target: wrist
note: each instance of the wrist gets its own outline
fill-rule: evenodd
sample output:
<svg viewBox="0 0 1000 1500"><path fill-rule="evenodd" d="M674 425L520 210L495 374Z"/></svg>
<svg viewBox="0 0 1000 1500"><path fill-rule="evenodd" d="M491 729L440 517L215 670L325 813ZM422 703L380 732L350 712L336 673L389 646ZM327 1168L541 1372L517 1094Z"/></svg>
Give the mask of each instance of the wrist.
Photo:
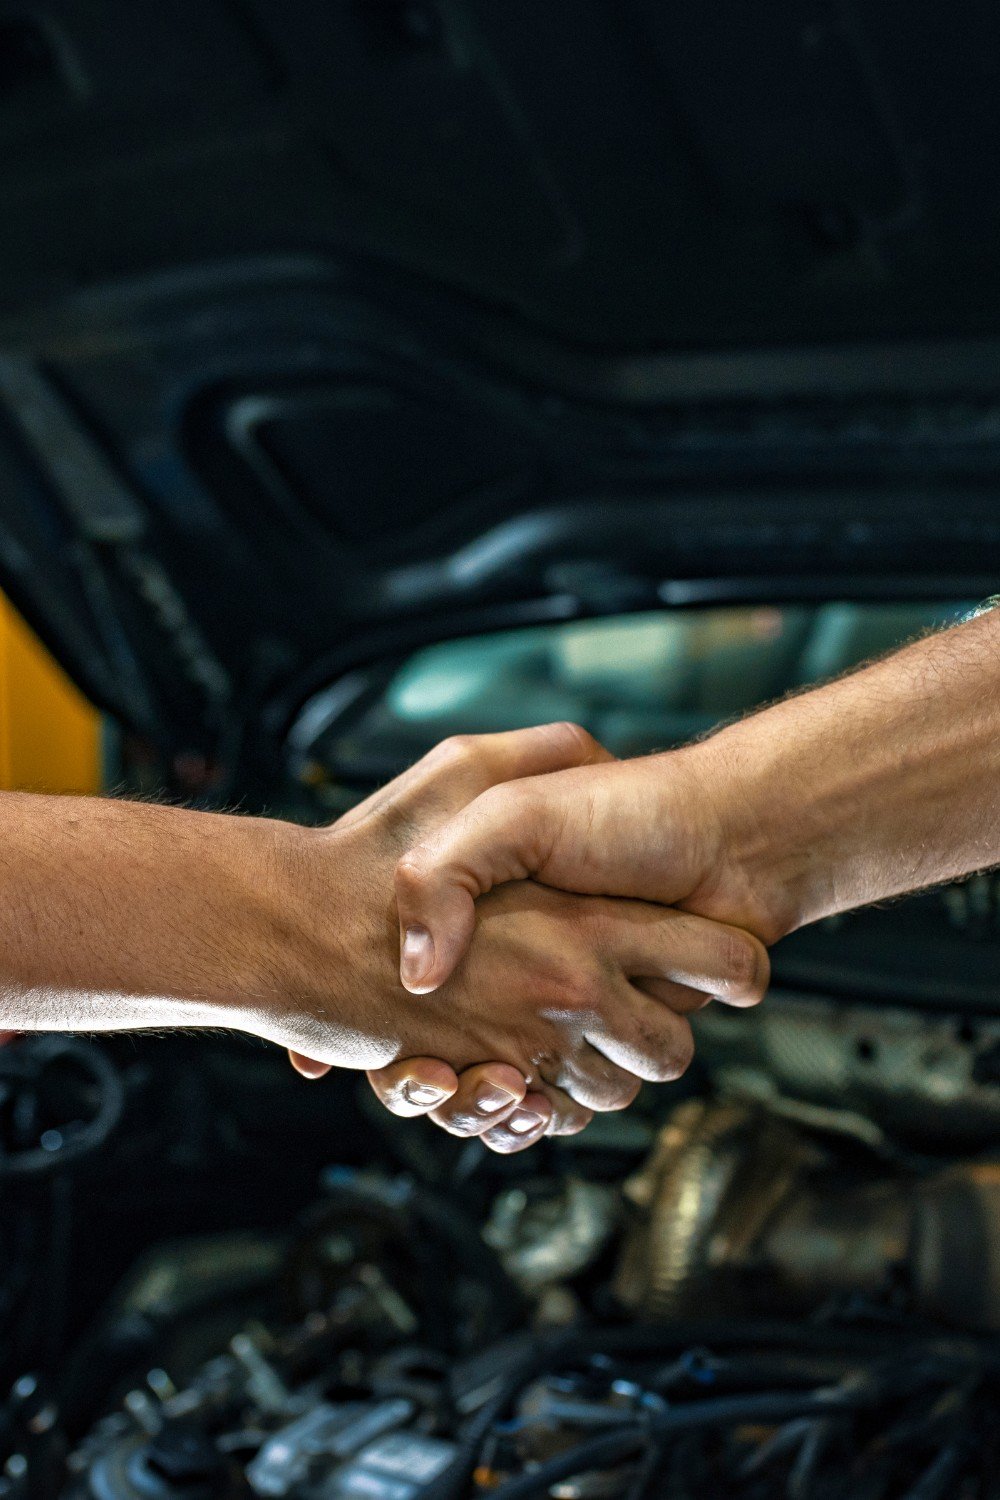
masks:
<svg viewBox="0 0 1000 1500"><path fill-rule="evenodd" d="M787 772L772 763L761 743L736 724L705 740L675 752L686 809L695 807L708 832L702 877L684 907L744 928L769 946L809 920L809 849L802 846L800 821L791 813Z"/></svg>
<svg viewBox="0 0 1000 1500"><path fill-rule="evenodd" d="M230 930L236 944L231 956L231 979L224 1004L227 1015L224 1023L288 1046L304 1046L315 1028L315 1020L342 965L337 949L338 909L343 906L333 877L318 890L319 842L325 833L275 819L236 819L241 826L234 831L243 848L233 851L230 862L238 877L232 899L240 914Z"/></svg>
<svg viewBox="0 0 1000 1500"><path fill-rule="evenodd" d="M371 859L370 840L355 828L309 828L275 823L267 863L262 920L269 935L269 954L261 968L261 1006L258 1019L248 1029L312 1058L346 1068L375 1069L394 1061L400 1052L400 1017L393 1001L397 994L408 1000L397 978L398 927L388 872Z"/></svg>

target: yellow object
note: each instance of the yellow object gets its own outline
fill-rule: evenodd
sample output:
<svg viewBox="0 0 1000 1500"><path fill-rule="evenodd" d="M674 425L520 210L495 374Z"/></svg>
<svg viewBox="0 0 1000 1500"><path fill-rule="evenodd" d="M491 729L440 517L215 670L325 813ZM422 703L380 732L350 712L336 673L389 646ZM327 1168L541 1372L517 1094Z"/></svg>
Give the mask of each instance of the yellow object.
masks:
<svg viewBox="0 0 1000 1500"><path fill-rule="evenodd" d="M0 789L57 792L94 793L101 789L101 722L99 713L77 690L4 596L0 595Z"/></svg>

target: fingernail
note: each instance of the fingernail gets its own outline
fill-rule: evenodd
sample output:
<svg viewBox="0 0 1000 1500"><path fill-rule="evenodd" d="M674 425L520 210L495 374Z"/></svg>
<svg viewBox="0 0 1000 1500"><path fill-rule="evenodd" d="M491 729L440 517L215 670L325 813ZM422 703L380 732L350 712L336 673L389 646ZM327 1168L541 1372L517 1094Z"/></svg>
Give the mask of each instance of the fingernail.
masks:
<svg viewBox="0 0 1000 1500"><path fill-rule="evenodd" d="M420 926L414 926L406 929L401 955L401 980L407 988L413 989L420 985L432 966L434 955L433 941L428 930Z"/></svg>
<svg viewBox="0 0 1000 1500"><path fill-rule="evenodd" d="M518 1098L517 1094L498 1085L493 1084L479 1093L476 1099L476 1109L483 1114L492 1114L508 1106Z"/></svg>
<svg viewBox="0 0 1000 1500"><path fill-rule="evenodd" d="M517 1134L526 1134L537 1128L542 1122L542 1116L529 1111L517 1110L506 1123L506 1127Z"/></svg>
<svg viewBox="0 0 1000 1500"><path fill-rule="evenodd" d="M441 1102L448 1096L445 1090L432 1085L418 1083L412 1080L407 1080L403 1085L402 1092L407 1101L413 1105L422 1106L435 1105Z"/></svg>

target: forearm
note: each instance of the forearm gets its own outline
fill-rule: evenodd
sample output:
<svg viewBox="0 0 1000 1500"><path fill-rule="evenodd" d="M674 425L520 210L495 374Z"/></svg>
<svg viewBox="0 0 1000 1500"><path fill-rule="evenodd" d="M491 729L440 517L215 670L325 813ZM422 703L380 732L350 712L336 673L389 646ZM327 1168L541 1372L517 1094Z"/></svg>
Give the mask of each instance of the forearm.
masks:
<svg viewBox="0 0 1000 1500"><path fill-rule="evenodd" d="M657 901L745 929L767 943L817 918L962 875L1000 861L1000 610L918 642L856 674L782 702L681 750L617 763L588 765L491 788L406 854L396 867L395 884L407 987L426 994L445 981L463 955L476 925L476 898L497 885L531 876L563 890ZM407 966L407 946L415 936L422 956L419 974Z"/></svg>
<svg viewBox="0 0 1000 1500"><path fill-rule="evenodd" d="M968 873L1000 861L1000 612L994 612L920 641L860 672L767 709L680 753L681 760L710 792L719 813L723 853L717 880L708 879L688 905L733 920L747 920L768 940L817 918Z"/></svg>
<svg viewBox="0 0 1000 1500"><path fill-rule="evenodd" d="M0 794L0 1025L21 1029L99 1029L186 1025L239 1026L265 1034L270 1017L294 982L296 952L289 925L289 847L297 830L276 822L108 800Z"/></svg>

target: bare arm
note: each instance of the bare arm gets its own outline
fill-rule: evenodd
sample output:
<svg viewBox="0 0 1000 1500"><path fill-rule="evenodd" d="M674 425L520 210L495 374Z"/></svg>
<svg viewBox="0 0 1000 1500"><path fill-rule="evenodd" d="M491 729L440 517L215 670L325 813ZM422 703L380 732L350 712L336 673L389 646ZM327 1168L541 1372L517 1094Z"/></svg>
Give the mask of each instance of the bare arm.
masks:
<svg viewBox="0 0 1000 1500"><path fill-rule="evenodd" d="M690 767L718 804L720 881L714 897L711 877L693 897L701 910L723 899L741 906L769 938L831 914L952 879L1000 862L1000 612L992 612L921 640L864 670L785 702L725 730L689 753Z"/></svg>
<svg viewBox="0 0 1000 1500"><path fill-rule="evenodd" d="M457 1070L489 1063L492 1108L473 1122L483 1129L529 1114L507 1144L525 1145L545 1129L578 1130L594 1110L620 1108L634 1096L641 1078L676 1077L691 1055L686 1013L722 984L745 1004L761 996L767 958L753 938L638 902L587 901L533 885L494 895L487 904L480 939L442 996L416 1005L397 980L392 872L407 843L433 824L437 808L457 805L496 778L579 760L589 743L567 728L494 737L487 754L447 746L386 789L355 816L329 829L306 829L282 822L109 801L0 793L0 1025L22 1029L99 1029L207 1025L243 1029L325 1063L370 1071L403 1058L430 1054L447 1062L444 1099Z"/></svg>
<svg viewBox="0 0 1000 1500"><path fill-rule="evenodd" d="M571 891L623 894L669 903L746 927L768 943L808 921L1000 863L1000 612L995 611L918 642L850 676L777 704L682 750L627 762L577 769L490 790L403 859L396 876L404 951L403 978L411 989L427 992L443 979L468 941L475 921L474 899L494 885L527 875Z"/></svg>
<svg viewBox="0 0 1000 1500"><path fill-rule="evenodd" d="M294 832L287 824L134 803L0 793L0 1014L5 1024L22 1029L116 1029L148 1026L218 1025L251 1029L290 985L288 930L288 863Z"/></svg>

